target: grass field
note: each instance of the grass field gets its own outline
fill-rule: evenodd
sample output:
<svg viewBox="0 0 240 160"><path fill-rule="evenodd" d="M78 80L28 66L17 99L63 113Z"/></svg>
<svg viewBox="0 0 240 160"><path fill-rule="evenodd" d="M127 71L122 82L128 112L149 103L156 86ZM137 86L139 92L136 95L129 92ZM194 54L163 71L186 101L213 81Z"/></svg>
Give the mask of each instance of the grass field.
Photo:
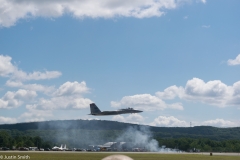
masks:
<svg viewBox="0 0 240 160"><path fill-rule="evenodd" d="M40 160L100 160L107 156L115 154L120 154L128 156L135 160L239 160L240 156L229 156L223 155L225 156L217 155L209 156L209 154L207 155L195 154L164 154L144 153L93 153L71 152L0 152L0 159L23 159Z"/></svg>

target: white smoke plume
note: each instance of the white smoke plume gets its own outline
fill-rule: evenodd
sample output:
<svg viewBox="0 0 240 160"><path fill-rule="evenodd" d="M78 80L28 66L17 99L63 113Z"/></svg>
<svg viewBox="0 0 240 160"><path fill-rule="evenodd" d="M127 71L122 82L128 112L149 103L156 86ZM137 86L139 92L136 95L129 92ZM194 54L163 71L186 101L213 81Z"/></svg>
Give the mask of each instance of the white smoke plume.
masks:
<svg viewBox="0 0 240 160"><path fill-rule="evenodd" d="M153 138L153 133L150 129L150 126L146 126L138 125L127 126L125 129L121 128L122 129L104 127L102 126L103 122L96 120L86 121L82 121L80 124L79 121L71 120L66 121L51 121L47 123L43 123L39 124L38 129L42 130L46 130L48 133L46 137L46 131L43 136L44 140L52 142L55 145L59 146L62 144L66 144L68 148L81 148L90 149L92 145L96 149L100 149L100 147L109 146L113 147L110 149L116 149L120 151L137 151L160 152L176 152L175 150L168 148L163 148L159 147L158 141Z"/></svg>
<svg viewBox="0 0 240 160"><path fill-rule="evenodd" d="M136 147L143 148L148 151L154 152L159 151L159 149L158 142L154 139L152 139L152 134L148 127L144 126L140 126L139 130L133 127L130 127L124 132L115 140L118 142L128 142L132 144L132 146Z"/></svg>

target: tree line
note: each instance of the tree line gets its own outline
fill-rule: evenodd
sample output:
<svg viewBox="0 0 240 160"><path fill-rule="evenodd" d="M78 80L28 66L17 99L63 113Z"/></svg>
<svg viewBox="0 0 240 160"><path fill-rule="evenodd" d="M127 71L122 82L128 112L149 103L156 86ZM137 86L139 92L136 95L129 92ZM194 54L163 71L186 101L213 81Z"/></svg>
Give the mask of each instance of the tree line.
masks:
<svg viewBox="0 0 240 160"><path fill-rule="evenodd" d="M157 138L155 139L159 142L159 146L165 145L168 148L173 148L178 149L184 151L190 151L190 150L194 151L194 149L199 150L202 152L240 152L240 140L225 140L219 141L213 140L206 138L200 138L196 139L190 138L175 138L165 139Z"/></svg>
<svg viewBox="0 0 240 160"><path fill-rule="evenodd" d="M7 147L11 149L22 147L30 147L47 148L51 148L56 145L65 144L70 148L86 146L90 145L89 138L91 138L93 144L101 144L108 141L112 141L116 139L121 131L113 130L98 130L94 131L84 130L63 130L59 131L53 130L30 130L26 131L10 130L0 130L0 147ZM214 140L207 138L183 138L185 137L177 138L166 138L158 137L154 136L153 138L157 140L160 147L164 145L168 148L178 149L184 151L188 151L196 149L200 150L202 152L240 152L240 139L231 140L227 139L228 140Z"/></svg>
<svg viewBox="0 0 240 160"><path fill-rule="evenodd" d="M21 135L11 136L11 134L7 131L0 131L0 148L5 147L9 148L10 149L16 149L22 147L31 147L46 148L50 148L52 145L52 143L47 141L45 141L39 136L29 136Z"/></svg>

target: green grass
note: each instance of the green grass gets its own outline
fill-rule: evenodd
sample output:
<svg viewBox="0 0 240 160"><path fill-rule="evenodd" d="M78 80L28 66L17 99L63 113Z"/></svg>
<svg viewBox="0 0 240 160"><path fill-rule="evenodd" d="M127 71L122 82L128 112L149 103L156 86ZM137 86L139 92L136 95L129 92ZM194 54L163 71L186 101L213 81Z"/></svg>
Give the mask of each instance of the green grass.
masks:
<svg viewBox="0 0 240 160"><path fill-rule="evenodd" d="M30 156L30 160L100 160L107 156L112 155L118 153L85 153L77 152L79 153L73 152L54 152L56 153L50 152L0 152L0 158L0 159L4 159L5 156L16 156L15 160L16 159L18 159L18 155L22 156L26 155ZM240 156L221 156L213 155L213 156L197 154L167 154L137 153L119 153L130 157L135 160L204 160L239 160ZM1 158L2 155L3 158Z"/></svg>

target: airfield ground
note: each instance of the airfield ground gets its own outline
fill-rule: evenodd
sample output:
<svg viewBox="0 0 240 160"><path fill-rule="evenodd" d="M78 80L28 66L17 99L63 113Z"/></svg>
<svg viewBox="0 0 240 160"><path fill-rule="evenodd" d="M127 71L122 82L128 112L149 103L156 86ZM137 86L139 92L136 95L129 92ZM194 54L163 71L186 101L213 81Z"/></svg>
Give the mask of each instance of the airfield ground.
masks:
<svg viewBox="0 0 240 160"><path fill-rule="evenodd" d="M1 151L0 154L0 160L3 159L21 159L42 160L100 160L107 156L115 154L120 155L125 155L130 157L135 160L177 160L210 160L239 160L240 158L240 154L238 153L215 153L211 156L210 157L210 153L193 153L195 154L187 153L167 153L145 152L51 152L53 151L48 152L44 151L45 152L35 151Z"/></svg>

